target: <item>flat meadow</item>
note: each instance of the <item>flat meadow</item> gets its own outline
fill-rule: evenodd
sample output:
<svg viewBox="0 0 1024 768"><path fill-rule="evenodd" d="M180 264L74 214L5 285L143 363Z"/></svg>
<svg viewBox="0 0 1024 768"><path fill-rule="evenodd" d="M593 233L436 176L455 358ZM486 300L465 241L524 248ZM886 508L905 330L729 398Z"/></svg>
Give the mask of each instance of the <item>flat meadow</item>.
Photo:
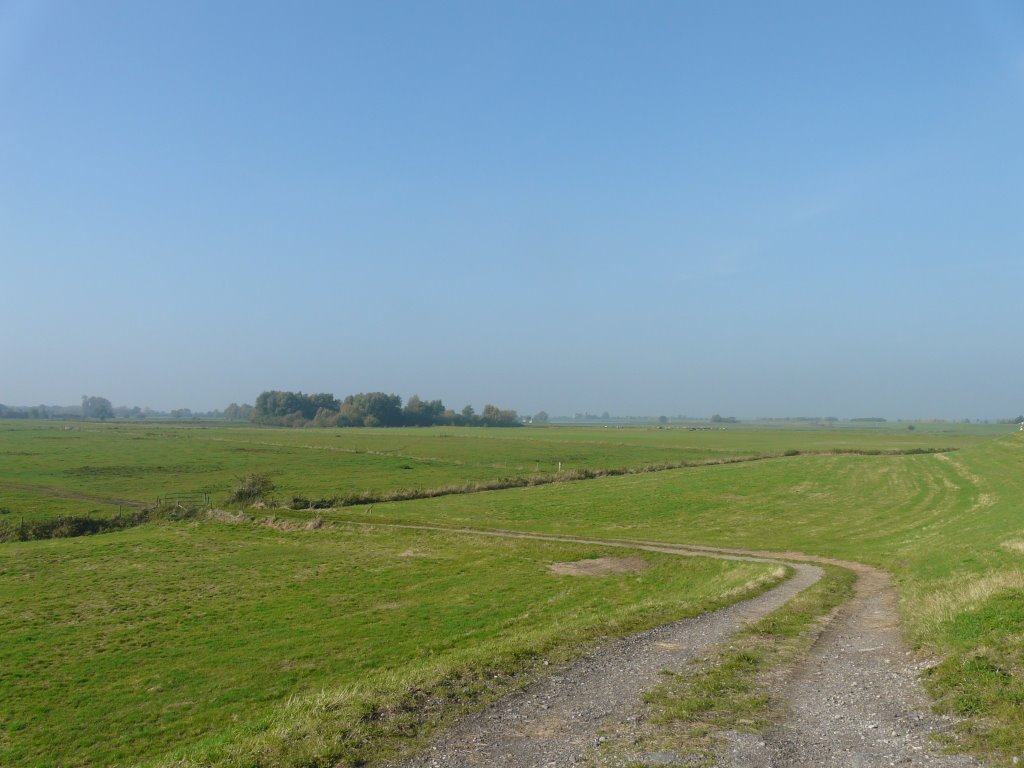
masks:
<svg viewBox="0 0 1024 768"><path fill-rule="evenodd" d="M423 499L330 513L349 520L379 520L571 534L627 540L651 540L806 553L859 561L880 567L893 574L901 599L901 615L907 637L922 656L935 660L924 680L942 710L960 718L958 741L982 755L1005 762L1024 753L1024 433L1005 434L946 453L899 455L802 454L749 463L707 466L462 497Z"/></svg>
<svg viewBox="0 0 1024 768"><path fill-rule="evenodd" d="M907 638L931 664L924 679L939 708L960 717L958 744L1001 765L1024 749L1024 436L1003 425L734 425L718 430L552 426L515 429L273 429L232 425L0 422L0 506L6 519L117 514L117 504L145 504L174 493L206 493L223 511L92 536L0 543L0 765L355 765L406 748L462 712L597 640L702 611L763 589L782 575L767 565L643 553L647 569L588 578L552 574L550 564L606 556L606 547L392 527L399 524L576 535L593 539L650 540L801 552L868 562L894 574ZM311 510L285 508L295 496L315 498L443 487L547 475L548 484ZM279 508L246 509L225 504L232 486L251 472L270 476ZM584 480L567 473L580 469L624 471Z"/></svg>
<svg viewBox="0 0 1024 768"><path fill-rule="evenodd" d="M780 576L769 565L645 554L646 570L592 578L557 575L549 566L604 555L603 548L421 531L399 531L344 524L327 527L264 525L226 516L223 521L152 524L117 533L1 545L0 559L0 765L79 766L163 763L190 756L199 763L246 764L248 743L255 742L267 765L302 765L307 758L358 764L395 745L394 733L375 731L371 711L402 707L402 696L411 690L427 691L435 699L484 696L495 682L541 658L558 658L598 636L621 633L691 614L757 591ZM387 721L406 736L419 732L419 713L406 722ZM276 736L273 727L283 720L285 737Z"/></svg>
<svg viewBox="0 0 1024 768"><path fill-rule="evenodd" d="M562 473L634 469L670 464L703 463L755 458L785 451L881 451L961 447L982 439L994 429L983 425L920 425L913 431L886 424L855 429L830 426L810 428L723 428L693 431L684 427L588 427L558 426L522 429L469 428L291 429L231 425L22 421L0 422L0 505L9 519L49 518L58 515L110 515L129 505L145 505L172 494L208 494L215 504L223 502L242 476L258 472L272 477L282 502L298 495L312 499L368 496L529 477L552 478Z"/></svg>

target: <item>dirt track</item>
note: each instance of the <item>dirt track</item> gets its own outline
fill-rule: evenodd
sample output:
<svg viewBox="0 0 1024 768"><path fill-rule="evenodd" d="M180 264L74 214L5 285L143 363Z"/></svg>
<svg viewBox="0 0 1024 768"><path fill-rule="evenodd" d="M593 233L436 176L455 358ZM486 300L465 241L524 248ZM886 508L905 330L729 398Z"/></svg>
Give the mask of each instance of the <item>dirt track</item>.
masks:
<svg viewBox="0 0 1024 768"><path fill-rule="evenodd" d="M900 636L895 592L886 573L861 564L813 558L799 553L775 553L646 542L605 541L502 531L481 531L424 526L398 526L481 535L552 540L644 549L681 555L791 562L797 569L797 575L763 595L705 615L675 623L616 641L468 718L439 736L426 750L399 765L403 768L498 766L513 768L568 766L590 759L601 762L596 749L602 728L611 725L619 737L642 718L641 693L655 685L661 669L682 669L689 660L703 656L746 624L774 610L821 577L813 562L828 562L852 569L859 575L855 595L834 618L784 686L784 706L775 725L760 736L732 734L718 764L738 768L761 766L776 768L918 766L961 768L978 765L971 758L940 754L930 737L951 724L931 714L918 680L919 669ZM680 757L669 752L631 755L614 765L684 765Z"/></svg>
<svg viewBox="0 0 1024 768"><path fill-rule="evenodd" d="M720 764L737 768L760 766L787 768L906 766L964 767L978 764L968 757L941 754L930 737L953 724L930 713L927 699L918 681L919 669L900 635L895 592L886 573L858 564L849 564L858 574L856 594L827 628L795 672L781 697L785 703L784 716L761 737L735 736Z"/></svg>

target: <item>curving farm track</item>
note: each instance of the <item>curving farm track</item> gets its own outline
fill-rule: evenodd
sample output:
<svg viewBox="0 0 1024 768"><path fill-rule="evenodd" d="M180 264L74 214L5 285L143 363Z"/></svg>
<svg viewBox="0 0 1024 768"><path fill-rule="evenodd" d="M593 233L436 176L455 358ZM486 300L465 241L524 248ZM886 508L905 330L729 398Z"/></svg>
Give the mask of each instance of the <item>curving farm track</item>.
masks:
<svg viewBox="0 0 1024 768"><path fill-rule="evenodd" d="M784 686L784 709L768 731L758 736L731 734L718 762L721 766L786 768L916 766L959 768L978 765L969 757L941 754L931 737L951 724L931 714L918 680L919 669L899 633L896 595L887 573L861 564L810 557L799 553L774 553L650 542L612 541L505 531L486 531L422 525L395 525L478 535L539 539L648 550L680 555L786 563L797 569L793 577L758 597L694 618L680 621L615 641L469 717L443 733L421 753L399 764L403 768L494 766L536 768L600 763L604 759L596 748L602 731L612 728L619 738L640 720L643 709L641 694L655 685L662 669L681 670L689 661L705 656L739 629L773 611L820 578L819 561L850 568L858 574L855 596L839 610ZM668 751L615 758L615 765L683 765L682 758Z"/></svg>

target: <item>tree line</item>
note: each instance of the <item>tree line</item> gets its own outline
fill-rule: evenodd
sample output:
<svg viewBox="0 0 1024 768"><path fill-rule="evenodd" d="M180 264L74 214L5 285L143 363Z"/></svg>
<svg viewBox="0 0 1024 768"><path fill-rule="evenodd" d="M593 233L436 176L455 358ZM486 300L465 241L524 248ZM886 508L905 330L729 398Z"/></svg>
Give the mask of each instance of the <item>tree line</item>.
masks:
<svg viewBox="0 0 1024 768"><path fill-rule="evenodd" d="M7 406L0 403L0 418L7 419L48 419L79 418L105 420L121 416L126 417L136 415L128 409L113 407L107 398L94 396L83 395L81 406L63 406L49 405L27 406ZM136 407L135 411L141 410Z"/></svg>
<svg viewBox="0 0 1024 768"><path fill-rule="evenodd" d="M435 426L439 425L462 426L486 426L503 427L520 426L521 422L515 410L508 410L489 404L478 415L469 404L458 412L448 408L439 400L423 400L415 394L403 406L401 396L380 392L360 393L347 396L342 400L329 393L306 394L299 392L273 390L261 392L252 408L251 421L261 424L283 426L352 427Z"/></svg>

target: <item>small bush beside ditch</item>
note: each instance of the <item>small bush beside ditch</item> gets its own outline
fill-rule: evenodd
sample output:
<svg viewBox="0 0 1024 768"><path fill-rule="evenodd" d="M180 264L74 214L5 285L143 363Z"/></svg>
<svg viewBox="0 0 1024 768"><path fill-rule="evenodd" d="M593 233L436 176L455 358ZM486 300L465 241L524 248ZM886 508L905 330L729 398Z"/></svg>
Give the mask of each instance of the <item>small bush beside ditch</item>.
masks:
<svg viewBox="0 0 1024 768"><path fill-rule="evenodd" d="M267 475L260 473L251 473L241 478L227 499L229 503L251 504L256 502L265 501L269 495L275 488L275 484Z"/></svg>
<svg viewBox="0 0 1024 768"><path fill-rule="evenodd" d="M323 498L312 500L302 496L293 496L290 506L291 510L326 509L330 509L337 506L341 503L338 497Z"/></svg>
<svg viewBox="0 0 1024 768"><path fill-rule="evenodd" d="M60 515L54 518L14 521L0 521L0 543L74 537L98 534L128 529L155 520L194 520L202 510L198 507L175 505L167 505L138 509L108 517L96 517L84 515Z"/></svg>

